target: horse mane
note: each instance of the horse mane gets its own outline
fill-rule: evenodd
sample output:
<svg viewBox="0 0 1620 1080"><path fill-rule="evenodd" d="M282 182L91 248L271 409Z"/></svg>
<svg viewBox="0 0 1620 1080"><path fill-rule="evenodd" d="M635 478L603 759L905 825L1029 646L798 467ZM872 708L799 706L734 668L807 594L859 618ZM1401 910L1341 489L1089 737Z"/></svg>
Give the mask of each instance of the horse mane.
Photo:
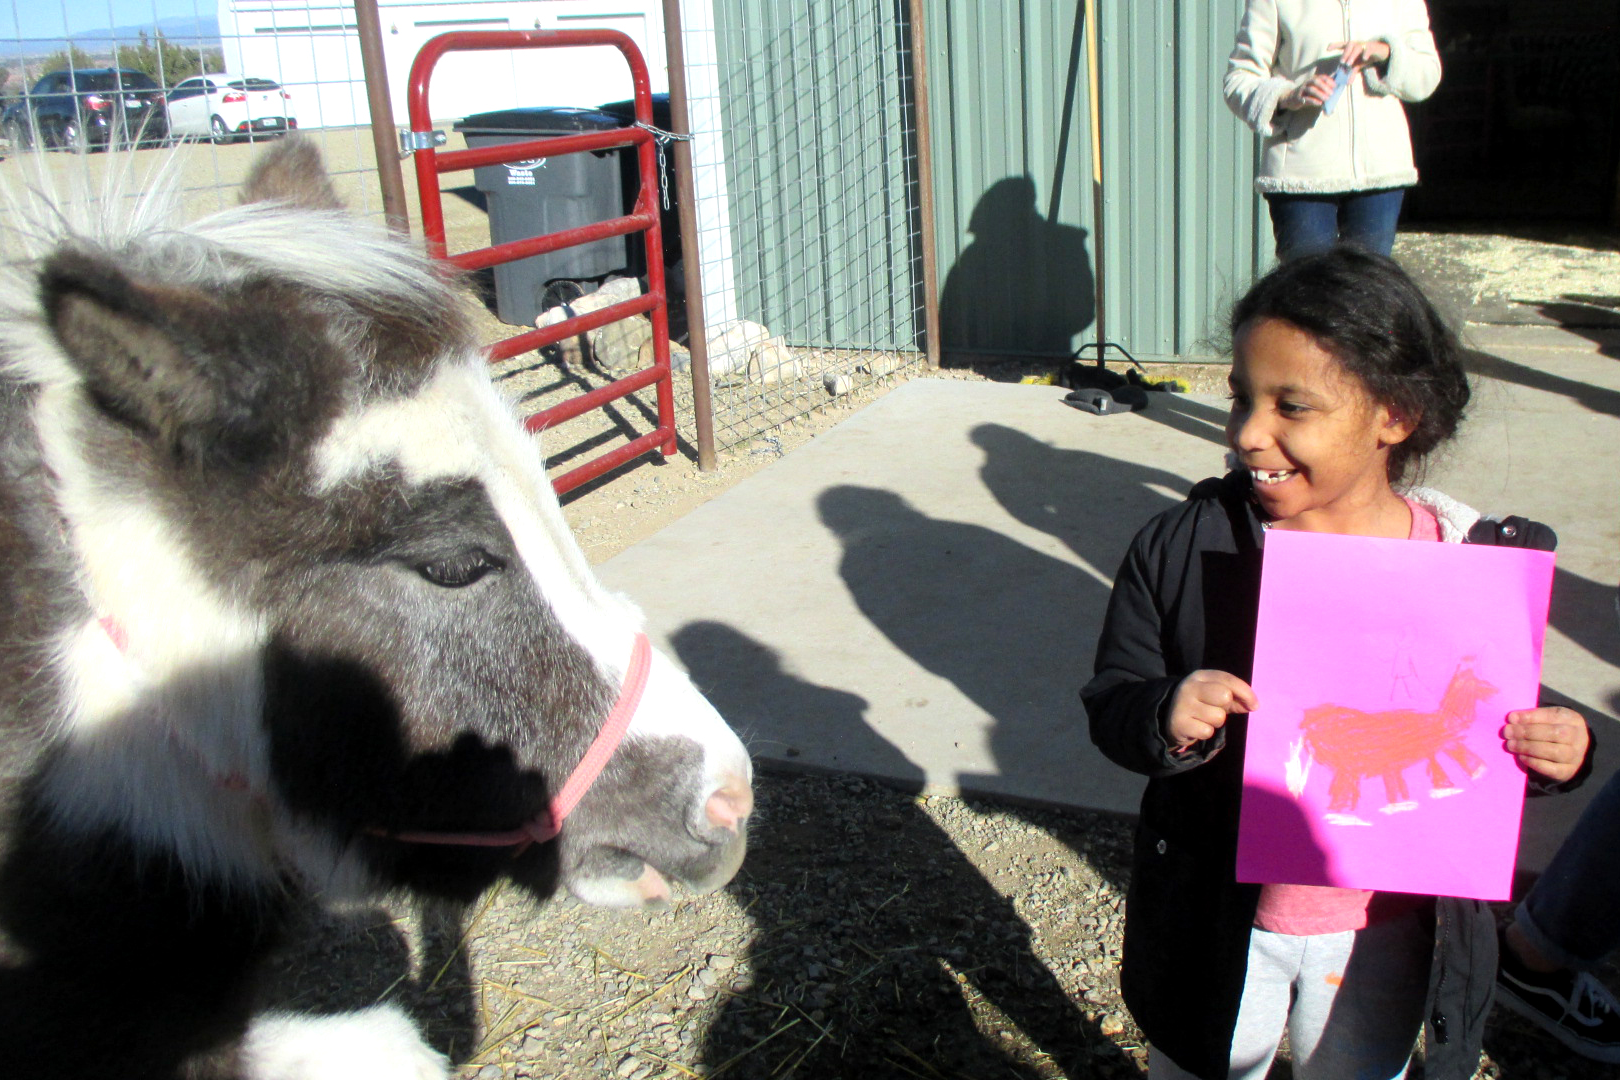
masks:
<svg viewBox="0 0 1620 1080"><path fill-rule="evenodd" d="M463 290L445 288L459 273L387 231L380 222L354 218L334 199L329 183L311 192L285 188L281 175L296 176L298 168L281 168L272 184L261 165L247 181L247 201L186 222L176 154L167 154L157 166L139 172L126 155L118 155L98 186L74 169L65 181L35 160L34 176L26 186L0 185L0 370L21 382L42 385L76 381L60 360L38 313L38 269L44 259L66 248L110 253L130 276L171 287L211 290L254 279L272 279L331 298L326 308L376 388L385 391L413 386L422 372L411 358L475 353L479 347ZM271 162L304 156L319 160L311 144L295 137Z"/></svg>

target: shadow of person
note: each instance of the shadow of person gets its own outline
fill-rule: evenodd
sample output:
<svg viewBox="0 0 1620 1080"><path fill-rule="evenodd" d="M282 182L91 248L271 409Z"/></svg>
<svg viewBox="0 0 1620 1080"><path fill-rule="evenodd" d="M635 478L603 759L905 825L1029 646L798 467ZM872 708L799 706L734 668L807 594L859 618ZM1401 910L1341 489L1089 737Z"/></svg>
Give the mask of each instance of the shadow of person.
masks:
<svg viewBox="0 0 1620 1080"><path fill-rule="evenodd" d="M824 490L816 501L821 520L843 543L839 572L861 614L897 648L921 667L954 685L989 721L988 737L997 770L982 774L957 774L962 789L991 797L1047 798L1118 811L1135 808L1141 780L1108 764L1088 743L1075 694L1085 679L1085 661L1107 602L1107 579L982 525L932 519L889 491L846 485Z"/></svg>
<svg viewBox="0 0 1620 1080"><path fill-rule="evenodd" d="M1111 579L1133 536L1154 516L1179 502L1192 487L1184 475L1087 451L1057 447L1003 424L980 424L971 431L970 439L985 455L979 473L981 481L1002 508L1018 522L1056 538L1100 574ZM1202 410L1184 414L1207 426L1215 422L1204 415L1210 408L1197 402L1182 402ZM1210 454L1210 475L1219 474L1222 457ZM1097 609L1095 625L1100 626L1101 608ZM1092 601L1092 595L1070 599ZM1106 590L1100 600L1106 606Z"/></svg>
<svg viewBox="0 0 1620 1080"><path fill-rule="evenodd" d="M809 1076L850 1076L855 1062L861 1076L1043 1076L1035 1061L1019 1059L977 1024L967 996L980 994L1038 1047L1039 1055L1062 1064L1071 1076L1093 1075L1092 1066L1118 1053L1085 1019L1034 950L1030 929L1009 898L996 891L917 798L924 774L865 720L868 702L856 694L807 682L785 671L776 652L722 623L696 621L673 633L670 642L699 689L743 732L765 710L780 710L815 726L805 737L836 745L840 764L882 771L886 787L852 775L800 774L760 778L748 860L729 888L756 921L747 980L727 997L708 1029L701 1056L711 1069L763 1077L787 1068ZM863 808L859 816L832 812L854 801ZM771 922L771 913L788 911L793 918Z"/></svg>
<svg viewBox="0 0 1620 1080"><path fill-rule="evenodd" d="M1027 175L999 179L978 199L967 226L973 238L947 273L940 295L941 340L945 353L1028 354L1066 358L1073 354L1076 336L1095 320L1092 260L1086 246L1087 230L1046 220L1037 209L1035 181Z"/></svg>
<svg viewBox="0 0 1620 1080"><path fill-rule="evenodd" d="M1594 413L1620 417L1620 391L1592 384L1535 368L1493 354L1471 350L1466 354L1465 362L1471 374L1514 384L1562 396ZM1615 355L1614 351L1606 351L1604 355Z"/></svg>
<svg viewBox="0 0 1620 1080"><path fill-rule="evenodd" d="M1620 637L1615 634L1616 607L1616 590L1614 584L1596 581L1558 566L1555 570L1549 617L1550 624L1594 657L1614 667L1620 667Z"/></svg>

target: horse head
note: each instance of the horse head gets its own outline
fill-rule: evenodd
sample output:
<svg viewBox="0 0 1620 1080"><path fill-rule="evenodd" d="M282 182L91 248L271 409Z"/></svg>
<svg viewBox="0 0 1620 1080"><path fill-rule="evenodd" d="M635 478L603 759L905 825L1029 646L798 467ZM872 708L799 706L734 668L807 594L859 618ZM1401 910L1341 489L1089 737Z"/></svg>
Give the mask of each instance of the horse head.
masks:
<svg viewBox="0 0 1620 1080"><path fill-rule="evenodd" d="M113 831L174 852L190 873L261 883L291 874L318 891L404 885L465 899L506 875L543 894L563 885L587 901L628 906L667 899L672 879L716 889L739 867L751 805L751 764L739 740L667 657L651 654L625 735L551 843L540 825L622 694L643 624L636 607L601 587L567 529L536 446L491 384L461 292L438 263L341 213L312 148L291 138L270 151L249 179L243 204L184 227L56 237L4 288L7 425L27 415L37 460L21 470L51 503L18 538L34 564L58 566L52 589L19 584L17 559L0 598L18 603L53 590L28 684L0 687L10 712L45 697L36 714L55 734L38 790L63 830Z"/></svg>

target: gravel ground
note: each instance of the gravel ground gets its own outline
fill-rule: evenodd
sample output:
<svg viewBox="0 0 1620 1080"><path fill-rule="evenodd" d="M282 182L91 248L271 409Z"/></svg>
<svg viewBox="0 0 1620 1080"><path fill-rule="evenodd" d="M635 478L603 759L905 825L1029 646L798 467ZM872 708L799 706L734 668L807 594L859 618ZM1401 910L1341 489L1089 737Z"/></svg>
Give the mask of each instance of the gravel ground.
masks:
<svg viewBox="0 0 1620 1080"><path fill-rule="evenodd" d="M1145 1074L1146 1050L1118 995L1118 965L1131 823L1115 815L1030 809L892 790L859 778L776 774L760 777L750 859L728 889L657 912L610 912L563 900L543 906L505 892L468 911L378 907L324 917L285 961L287 1001L304 1006L361 1005L387 997L406 1003L457 1062L464 1080L558 1077L679 1078L880 1077L966 1080L1135 1077ZM1497 1010L1478 1077L1494 1080L1597 1080L1613 1070L1576 1057L1514 1016ZM1282 1061L1272 1077L1291 1075Z"/></svg>

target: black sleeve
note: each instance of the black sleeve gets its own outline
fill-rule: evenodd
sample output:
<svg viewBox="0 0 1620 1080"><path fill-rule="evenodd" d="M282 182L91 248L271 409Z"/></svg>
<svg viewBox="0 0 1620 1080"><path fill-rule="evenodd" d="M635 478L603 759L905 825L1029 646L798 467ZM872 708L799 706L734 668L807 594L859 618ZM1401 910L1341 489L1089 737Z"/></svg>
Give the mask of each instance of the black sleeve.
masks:
<svg viewBox="0 0 1620 1080"><path fill-rule="evenodd" d="M1168 673L1163 652L1161 606L1154 592L1154 546L1151 526L1136 537L1118 572L1098 645L1093 679L1080 691L1093 743L1111 760L1129 770L1151 776L1171 775L1204 762L1224 745L1224 732L1182 754L1173 754L1163 732L1163 720L1174 690L1186 673Z"/></svg>

